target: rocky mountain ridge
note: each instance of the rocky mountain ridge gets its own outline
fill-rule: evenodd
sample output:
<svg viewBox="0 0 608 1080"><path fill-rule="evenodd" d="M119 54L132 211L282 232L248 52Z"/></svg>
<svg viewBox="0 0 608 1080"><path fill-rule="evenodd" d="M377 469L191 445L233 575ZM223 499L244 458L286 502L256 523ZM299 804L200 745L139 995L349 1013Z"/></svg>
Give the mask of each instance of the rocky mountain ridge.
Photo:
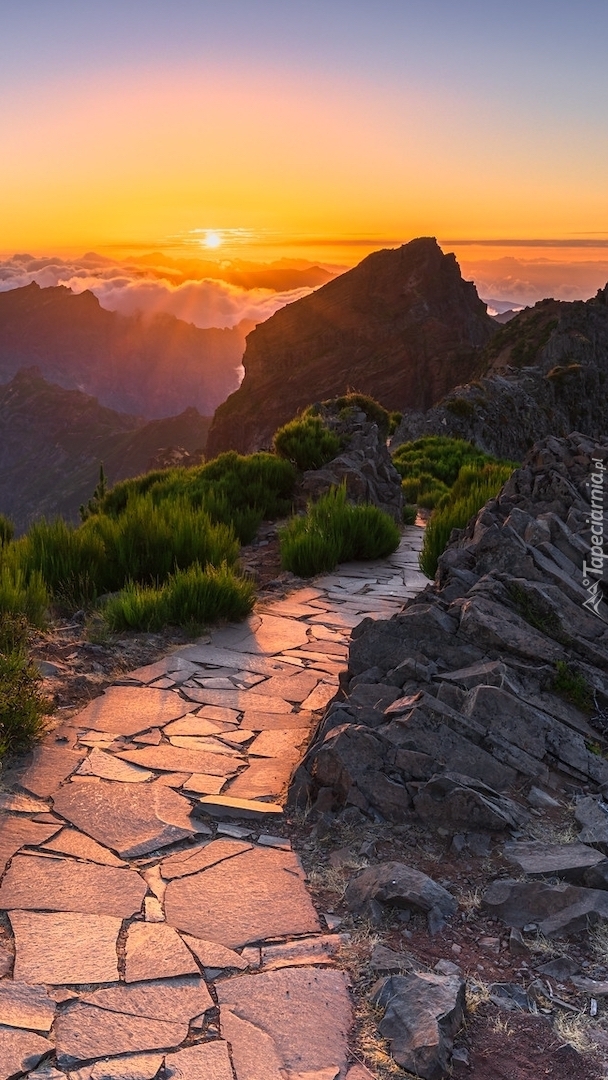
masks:
<svg viewBox="0 0 608 1080"><path fill-rule="evenodd" d="M210 420L191 407L178 416L148 421L103 407L96 399L77 390L67 390L46 382L37 368L20 371L7 385L0 386L0 511L14 521L18 532L25 531L31 522L41 516L62 516L70 521L77 521L79 505L87 502L95 487L101 461L109 483L145 472L160 449L176 445L191 453L204 447Z"/></svg>
<svg viewBox="0 0 608 1080"><path fill-rule="evenodd" d="M100 404L120 412L151 418L168 417L193 406L208 416L238 386L245 335L251 323L231 329L201 329L165 313L150 317L120 315L102 308L96 297L88 290L76 295L63 286L40 288L35 282L22 288L0 292L0 382L8 382L20 369L37 366L44 378L67 389L78 389L96 397Z"/></svg>
<svg viewBox="0 0 608 1080"><path fill-rule="evenodd" d="M428 408L451 388L477 372L479 351L499 329L489 316L472 283L463 281L454 255L444 255L433 238L419 238L397 249L374 252L351 270L318 289L315 293L283 308L249 334L243 362L246 374L240 388L216 411L207 447L211 456L231 447L245 453L270 444L274 431L312 401L344 394L350 388L371 395L390 409Z"/></svg>
<svg viewBox="0 0 608 1080"><path fill-rule="evenodd" d="M427 410L410 411L404 417L393 439L392 446L426 435L437 434L468 439L485 452L520 461L537 439L553 435L562 438L575 429L592 437L608 431L608 289L607 285L591 300L570 302L545 300L518 313L489 343L480 355L476 380L451 390L440 403Z"/></svg>

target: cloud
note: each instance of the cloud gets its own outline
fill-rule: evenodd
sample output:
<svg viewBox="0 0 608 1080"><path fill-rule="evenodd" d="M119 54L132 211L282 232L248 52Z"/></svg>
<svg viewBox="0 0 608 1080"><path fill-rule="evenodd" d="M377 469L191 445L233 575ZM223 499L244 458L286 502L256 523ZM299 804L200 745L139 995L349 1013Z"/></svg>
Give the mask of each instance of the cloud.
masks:
<svg viewBox="0 0 608 1080"><path fill-rule="evenodd" d="M19 254L0 262L0 292L34 283L44 287L63 285L78 293L88 289L95 294L104 308L129 315L139 311L146 314L168 313L202 328L235 326L244 319L257 323L266 320L278 309L311 292L310 288L279 291L262 288L246 289L215 278L174 282L160 268L111 261L92 252L76 260L65 260L53 257L39 258L25 254Z"/></svg>
<svg viewBox="0 0 608 1080"><path fill-rule="evenodd" d="M563 261L540 258L527 260L510 257L491 260L459 260L462 272L466 278L474 280L480 296L498 300L507 300L516 304L531 305L546 297L570 301L588 299L608 282L608 260Z"/></svg>

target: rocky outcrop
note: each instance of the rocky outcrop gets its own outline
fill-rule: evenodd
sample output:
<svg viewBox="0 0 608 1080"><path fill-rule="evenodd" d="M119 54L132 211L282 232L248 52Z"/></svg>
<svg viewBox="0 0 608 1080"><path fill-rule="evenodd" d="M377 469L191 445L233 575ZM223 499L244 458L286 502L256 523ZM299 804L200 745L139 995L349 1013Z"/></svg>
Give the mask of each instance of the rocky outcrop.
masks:
<svg viewBox="0 0 608 1080"><path fill-rule="evenodd" d="M564 437L575 429L592 437L608 429L608 289L608 285L591 300L570 302L544 300L516 315L488 344L479 358L479 379L450 391L440 403L426 411L414 410L405 415L392 441L393 447L425 435L438 434L468 439L486 452L519 461L537 440L550 435Z"/></svg>
<svg viewBox="0 0 608 1080"><path fill-rule="evenodd" d="M313 800L322 788L324 806L354 805L364 813L394 821L420 820L454 834L473 832L503 833L524 828L529 817L520 795L533 787L532 803L565 783L592 802L581 802L584 842L606 853L608 814L591 793L608 790L608 761L604 753L608 728L608 623L601 588L594 593L592 567L590 521L599 515L591 509L589 484L608 489L608 447L576 433L563 440L549 438L536 447L499 493L452 541L440 559L437 580L389 621L364 620L353 632L343 700L332 703L322 723L317 738L293 782L293 798Z"/></svg>
<svg viewBox="0 0 608 1080"><path fill-rule="evenodd" d="M22 369L36 366L44 378L66 389L78 389L96 397L102 405L119 411L149 418L169 417L193 406L207 416L238 386L244 343L244 329L202 329L167 314L125 316L105 310L89 290L76 295L63 286L42 289L33 283L25 287L0 293L0 382L6 382Z"/></svg>
<svg viewBox="0 0 608 1080"><path fill-rule="evenodd" d="M207 446L210 454L233 448L245 453L269 445L275 430L314 399L337 396L352 388L372 396L390 409L427 409L451 388L477 372L479 352L499 328L489 316L472 283L463 280L454 255L444 255L433 238L420 238L394 250L374 252L354 268L310 295L284 307L248 335L244 358L245 376L241 387L217 410Z"/></svg>
<svg viewBox="0 0 608 1080"><path fill-rule="evenodd" d="M97 482L101 461L109 483L146 472L151 458L158 456L161 448L177 443L191 455L204 445L209 422L192 407L178 416L148 422L101 406L97 400L77 390L66 390L45 381L36 368L19 372L7 386L0 386L0 511L13 520L19 532L25 531L34 519L44 516L50 518L60 515L70 521L77 521L79 506L90 498Z"/></svg>
<svg viewBox="0 0 608 1080"><path fill-rule="evenodd" d="M332 488L345 484L348 498L351 502L373 504L389 514L400 524L403 519L403 503L402 478L395 468L386 445L386 441L375 422L369 420L364 411L354 407L342 410L330 402L317 406L318 413L323 419L326 426L339 437L343 450L322 468L305 471L298 486L302 501L315 500Z"/></svg>

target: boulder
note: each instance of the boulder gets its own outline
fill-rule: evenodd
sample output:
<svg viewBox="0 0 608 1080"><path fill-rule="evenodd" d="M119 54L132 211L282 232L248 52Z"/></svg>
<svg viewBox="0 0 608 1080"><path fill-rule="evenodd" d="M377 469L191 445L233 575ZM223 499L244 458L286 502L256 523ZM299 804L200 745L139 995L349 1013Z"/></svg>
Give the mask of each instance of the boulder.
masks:
<svg viewBox="0 0 608 1080"><path fill-rule="evenodd" d="M458 906L454 897L444 888L426 875L399 862L389 862L363 869L349 884L344 896L349 910L359 914L368 912L376 922L381 911L378 906L390 906L412 911L420 911L444 921L455 913Z"/></svg>
<svg viewBox="0 0 608 1080"><path fill-rule="evenodd" d="M588 885L585 873L606 861L600 852L579 842L564 844L549 844L542 841L516 841L504 845L504 854L508 861L515 864L524 873L530 877L539 877L556 876L571 883Z"/></svg>
<svg viewBox="0 0 608 1080"><path fill-rule="evenodd" d="M541 932L550 938L580 933L599 921L608 921L608 895L604 891L565 884L552 885L541 882L529 882L506 879L493 882L485 891L482 901L482 908L498 917L508 925L520 928L529 924L536 924Z"/></svg>
<svg viewBox="0 0 608 1080"><path fill-rule="evenodd" d="M425 1080L441 1080L449 1073L454 1038L463 1023L465 1006L465 982L455 974L450 976L422 972L403 975L394 975L382 980L374 989L371 1002L378 1008L384 1009L384 1015L379 1025L380 1032L390 1043L391 1055L399 1065Z"/></svg>
<svg viewBox="0 0 608 1080"><path fill-rule="evenodd" d="M420 790L413 800L417 815L423 820L457 832L463 829L494 832L521 826L528 818L526 811L510 799L480 782L456 773L443 773L432 777Z"/></svg>

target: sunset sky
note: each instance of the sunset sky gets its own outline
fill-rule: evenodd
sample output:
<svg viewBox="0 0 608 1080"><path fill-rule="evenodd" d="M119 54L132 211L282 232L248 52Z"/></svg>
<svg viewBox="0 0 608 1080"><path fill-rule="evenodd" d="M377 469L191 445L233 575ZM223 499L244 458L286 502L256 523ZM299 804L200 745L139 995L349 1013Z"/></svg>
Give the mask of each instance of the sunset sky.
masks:
<svg viewBox="0 0 608 1080"><path fill-rule="evenodd" d="M471 0L317 0L295 5L282 0L109 0L93 6L78 0L2 0L0 40L0 253L75 254L91 249L115 258L148 250L265 260L288 256L351 265L374 248L399 244L419 235L434 235L468 267L487 262L487 284L508 278L509 264L493 264L495 259L546 260L607 280L608 268L608 78L608 6L604 0L516 0L508 5ZM470 240L510 240L509 247L463 244ZM559 246L529 247L534 239L562 241Z"/></svg>

